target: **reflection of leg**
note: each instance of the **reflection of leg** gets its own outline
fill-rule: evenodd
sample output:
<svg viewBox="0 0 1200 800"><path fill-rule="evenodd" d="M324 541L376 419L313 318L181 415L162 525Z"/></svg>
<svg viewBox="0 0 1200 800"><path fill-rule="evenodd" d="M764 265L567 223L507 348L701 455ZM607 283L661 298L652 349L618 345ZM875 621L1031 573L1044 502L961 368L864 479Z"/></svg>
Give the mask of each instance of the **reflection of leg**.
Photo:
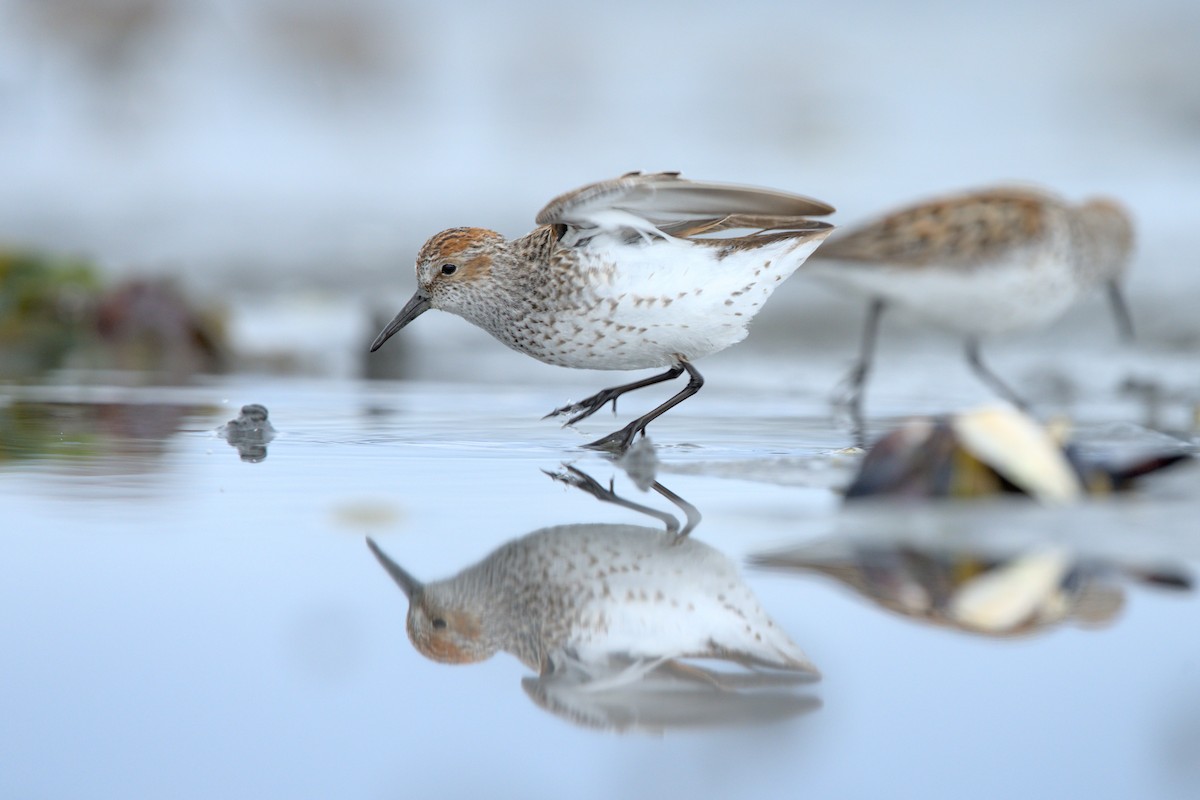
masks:
<svg viewBox="0 0 1200 800"><path fill-rule="evenodd" d="M659 520L665 524L668 532L680 537L686 533L690 527L681 532L679 522L673 515L622 498L615 493L611 486L606 488L586 473L572 466L564 465L567 471L559 473L546 472L552 479L580 489L602 501L607 502L645 514ZM653 486L658 487L657 483Z"/></svg>
<svg viewBox="0 0 1200 800"><path fill-rule="evenodd" d="M972 337L966 341L966 356L970 365L983 382L990 386L993 390L1023 411L1029 412L1029 404L997 376L984 364L980 356L978 340Z"/></svg>
<svg viewBox="0 0 1200 800"><path fill-rule="evenodd" d="M1126 341L1133 341L1135 337L1132 317L1121 286L1115 278L1108 283L1108 296L1121 338Z"/></svg>
<svg viewBox="0 0 1200 800"><path fill-rule="evenodd" d="M866 381L870 370L879 322L885 307L884 300L874 298L869 307L858 361L841 383L835 394L835 405L847 408L851 416L854 436L860 446L864 444L865 434L865 424L862 409L862 401Z"/></svg>
<svg viewBox="0 0 1200 800"><path fill-rule="evenodd" d="M613 402L613 411L616 412L616 401L618 397L625 393L673 379L682 374L685 369L681 366L676 366L664 373L627 384L603 390L583 400L554 410L542 419L579 412L565 422L563 426L569 426L593 414L609 402Z"/></svg>
<svg viewBox="0 0 1200 800"><path fill-rule="evenodd" d="M637 434L643 433L648 424L667 411L698 392L705 380L690 363L683 361L677 369L681 371L686 370L690 376L688 384L678 393L662 404L620 430L584 446L593 449L623 452L628 448Z"/></svg>
<svg viewBox="0 0 1200 800"><path fill-rule="evenodd" d="M681 539L688 535L701 521L702 516L696 507L666 488L660 483L656 481L651 485L654 490L677 506L685 515L686 519L684 527L677 532L677 539Z"/></svg>

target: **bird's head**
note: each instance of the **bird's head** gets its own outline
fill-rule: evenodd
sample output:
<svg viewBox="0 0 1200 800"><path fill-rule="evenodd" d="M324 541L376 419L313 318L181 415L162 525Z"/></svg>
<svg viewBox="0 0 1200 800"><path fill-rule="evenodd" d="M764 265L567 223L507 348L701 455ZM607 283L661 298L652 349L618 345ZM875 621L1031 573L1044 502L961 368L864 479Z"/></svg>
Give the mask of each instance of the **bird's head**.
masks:
<svg viewBox="0 0 1200 800"><path fill-rule="evenodd" d="M1086 229L1086 234L1092 243L1093 266L1101 280L1113 280L1119 278L1128 267L1134 244L1134 229L1132 220L1126 208L1116 201L1105 197L1090 198L1079 209L1079 215Z"/></svg>
<svg viewBox="0 0 1200 800"><path fill-rule="evenodd" d="M373 353L389 338L430 308L452 312L474 321L476 309L486 305L491 296L492 272L497 260L506 257L506 239L496 232L480 228L453 228L441 232L430 238L419 251L416 263L417 290L405 306L377 337L370 348Z"/></svg>

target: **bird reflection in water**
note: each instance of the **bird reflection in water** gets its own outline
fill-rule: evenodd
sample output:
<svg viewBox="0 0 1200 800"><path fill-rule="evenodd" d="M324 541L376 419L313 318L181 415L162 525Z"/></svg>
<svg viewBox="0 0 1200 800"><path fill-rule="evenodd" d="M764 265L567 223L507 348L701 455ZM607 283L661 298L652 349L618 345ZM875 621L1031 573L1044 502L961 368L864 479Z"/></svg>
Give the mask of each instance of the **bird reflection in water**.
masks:
<svg viewBox="0 0 1200 800"><path fill-rule="evenodd" d="M454 664L483 661L499 651L509 652L538 674L523 681L525 692L541 707L585 727L660 732L669 728L749 724L789 718L818 707L818 699L797 693L794 686L816 680L820 674L793 640L766 614L730 559L686 534L700 518L693 509L656 483L654 489L675 500L688 518L686 524L655 511L667 530L626 524L572 524L545 528L504 544L481 561L450 578L428 583L419 582L368 539L372 552L410 600L407 631L416 649L432 660ZM577 469L553 476L603 499L646 512L646 507L623 500ZM682 659L706 659L741 665L742 670L717 670Z"/></svg>

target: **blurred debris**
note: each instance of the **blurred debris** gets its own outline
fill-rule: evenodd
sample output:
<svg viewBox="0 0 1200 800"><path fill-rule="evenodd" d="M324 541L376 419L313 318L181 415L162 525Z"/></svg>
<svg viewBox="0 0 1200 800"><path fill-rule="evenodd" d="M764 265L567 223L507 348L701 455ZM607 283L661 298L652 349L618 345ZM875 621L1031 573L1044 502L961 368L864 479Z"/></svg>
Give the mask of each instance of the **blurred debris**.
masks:
<svg viewBox="0 0 1200 800"><path fill-rule="evenodd" d="M85 337L92 309L100 292L99 280L93 267L84 260L0 248L0 377L31 374L60 365L69 353Z"/></svg>
<svg viewBox="0 0 1200 800"><path fill-rule="evenodd" d="M95 327L101 349L100 360L111 362L103 365L129 370L167 372L175 376L220 372L225 368L226 354L223 327L214 315L202 313L193 308L171 282L162 280L132 280L121 284L104 294L96 310Z"/></svg>
<svg viewBox="0 0 1200 800"><path fill-rule="evenodd" d="M94 266L84 260L25 251L0 251L0 378L28 376L68 366L159 373L177 381L196 373L219 372L225 368L227 356L224 327L217 314L196 309L171 282L163 280L129 280L105 289Z"/></svg>
<svg viewBox="0 0 1200 800"><path fill-rule="evenodd" d="M1023 413L1009 406L989 406L947 417L914 419L878 440L868 451L857 474L844 493L847 500L884 496L919 498L974 498L1006 493L1026 494L1048 504L1070 503L1085 495L1129 490L1137 478L1192 457L1182 442L1176 448L1118 463L1084 457L1076 446L1063 446L1054 435Z"/></svg>
<svg viewBox="0 0 1200 800"><path fill-rule="evenodd" d="M258 404L249 404L242 407L239 416L218 429L221 436L232 446L236 448L242 461L257 463L263 461L267 456L267 444L275 437L275 430L268 418L268 411L265 406Z"/></svg>

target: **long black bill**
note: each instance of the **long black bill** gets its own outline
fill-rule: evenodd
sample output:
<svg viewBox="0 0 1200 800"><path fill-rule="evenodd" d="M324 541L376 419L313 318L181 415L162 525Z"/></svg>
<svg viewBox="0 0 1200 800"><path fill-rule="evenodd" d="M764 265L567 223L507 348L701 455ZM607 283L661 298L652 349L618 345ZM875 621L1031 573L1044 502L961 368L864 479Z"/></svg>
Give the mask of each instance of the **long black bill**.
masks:
<svg viewBox="0 0 1200 800"><path fill-rule="evenodd" d="M382 346L384 342L431 307L430 298L419 289L398 314L382 331L376 338L370 348L370 352L374 352Z"/></svg>
<svg viewBox="0 0 1200 800"><path fill-rule="evenodd" d="M1115 279L1108 283L1108 294L1121 338L1126 341L1131 341L1135 338L1132 317L1120 285Z"/></svg>
<svg viewBox="0 0 1200 800"><path fill-rule="evenodd" d="M424 585L408 573L386 555L372 539L367 537L367 544L373 554L389 575L400 587L411 602L416 593L421 591Z"/></svg>

